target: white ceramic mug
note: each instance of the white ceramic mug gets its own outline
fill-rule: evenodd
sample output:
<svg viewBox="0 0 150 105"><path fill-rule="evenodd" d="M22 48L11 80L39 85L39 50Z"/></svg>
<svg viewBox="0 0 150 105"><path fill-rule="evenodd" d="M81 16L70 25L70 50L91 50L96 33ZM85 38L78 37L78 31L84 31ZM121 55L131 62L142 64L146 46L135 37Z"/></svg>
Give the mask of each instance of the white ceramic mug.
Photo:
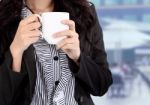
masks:
<svg viewBox="0 0 150 105"><path fill-rule="evenodd" d="M54 33L59 32L64 30L69 29L69 26L65 25L60 22L63 20L69 20L69 13L65 12L46 12L44 13L40 14L42 15L36 15L38 16L40 21L42 25L41 30L42 34L41 32L43 38L50 44L56 44L60 41L66 37L54 38L53 35Z"/></svg>

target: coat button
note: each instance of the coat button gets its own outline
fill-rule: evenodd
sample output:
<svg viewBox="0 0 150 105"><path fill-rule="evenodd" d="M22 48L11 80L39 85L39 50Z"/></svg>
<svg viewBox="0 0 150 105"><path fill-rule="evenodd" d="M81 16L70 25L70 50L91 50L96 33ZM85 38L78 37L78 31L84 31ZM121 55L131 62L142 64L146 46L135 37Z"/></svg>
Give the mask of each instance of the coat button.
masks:
<svg viewBox="0 0 150 105"><path fill-rule="evenodd" d="M58 56L55 56L53 59L56 61L58 61L59 57L58 59Z"/></svg>
<svg viewBox="0 0 150 105"><path fill-rule="evenodd" d="M55 82L56 87L59 83L59 81L55 81Z"/></svg>

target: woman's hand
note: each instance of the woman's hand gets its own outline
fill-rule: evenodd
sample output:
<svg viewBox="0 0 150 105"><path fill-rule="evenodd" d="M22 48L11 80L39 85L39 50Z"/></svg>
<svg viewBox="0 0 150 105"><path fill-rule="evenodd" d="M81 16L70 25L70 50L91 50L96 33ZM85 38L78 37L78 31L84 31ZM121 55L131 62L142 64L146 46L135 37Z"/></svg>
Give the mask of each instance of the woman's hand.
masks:
<svg viewBox="0 0 150 105"><path fill-rule="evenodd" d="M10 47L10 50L12 54L13 58L13 69L17 71L18 72L20 72L21 63L22 59L23 52L32 44L38 41L40 37L40 33L39 29L41 25L39 21L38 22L38 17L36 15L32 15L30 16L25 19L21 21L18 27L18 29L16 33L15 37Z"/></svg>
<svg viewBox="0 0 150 105"><path fill-rule="evenodd" d="M77 63L79 62L77 62L80 56L80 47L79 36L75 29L75 25L74 21L70 20L66 20L62 21L62 23L69 26L69 30L65 30L61 32L55 33L54 36L55 38L65 36L67 37L61 41L56 45L57 47L57 49L61 49L73 60Z"/></svg>
<svg viewBox="0 0 150 105"><path fill-rule="evenodd" d="M40 33L39 28L41 25L39 21L38 22L38 17L35 15L31 15L33 16L30 16L20 22L19 26L14 39L11 45L11 49L14 51L17 51L18 53L22 53L32 44L39 40Z"/></svg>

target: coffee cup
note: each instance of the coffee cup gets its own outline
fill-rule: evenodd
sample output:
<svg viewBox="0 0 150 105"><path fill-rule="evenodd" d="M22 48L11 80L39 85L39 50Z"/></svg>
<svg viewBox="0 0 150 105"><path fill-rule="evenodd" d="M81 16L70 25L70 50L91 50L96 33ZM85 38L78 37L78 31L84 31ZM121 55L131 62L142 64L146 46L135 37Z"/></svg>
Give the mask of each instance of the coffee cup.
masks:
<svg viewBox="0 0 150 105"><path fill-rule="evenodd" d="M69 26L66 25L61 23L62 20L69 20L69 13L65 12L47 12L43 13L39 15L37 14L38 17L40 22L41 22L41 37L45 39L49 44L57 44L57 43L65 38L65 36L57 38L54 38L53 34L64 30L69 29Z"/></svg>

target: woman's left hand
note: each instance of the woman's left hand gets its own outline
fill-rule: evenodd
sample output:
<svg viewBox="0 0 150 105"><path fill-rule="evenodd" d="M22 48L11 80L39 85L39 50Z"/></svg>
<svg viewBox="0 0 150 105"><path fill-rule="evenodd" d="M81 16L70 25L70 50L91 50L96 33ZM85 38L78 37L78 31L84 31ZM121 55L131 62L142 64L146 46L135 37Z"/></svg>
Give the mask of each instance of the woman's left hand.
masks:
<svg viewBox="0 0 150 105"><path fill-rule="evenodd" d="M66 36L66 38L61 41L56 45L57 49L62 49L69 57L70 58L76 62L77 63L78 58L79 60L80 54L80 47L79 36L77 32L76 31L75 26L75 22L71 20L64 20L63 19L62 24L68 25L69 26L69 30L65 30L61 32L55 33L54 36L56 38Z"/></svg>

